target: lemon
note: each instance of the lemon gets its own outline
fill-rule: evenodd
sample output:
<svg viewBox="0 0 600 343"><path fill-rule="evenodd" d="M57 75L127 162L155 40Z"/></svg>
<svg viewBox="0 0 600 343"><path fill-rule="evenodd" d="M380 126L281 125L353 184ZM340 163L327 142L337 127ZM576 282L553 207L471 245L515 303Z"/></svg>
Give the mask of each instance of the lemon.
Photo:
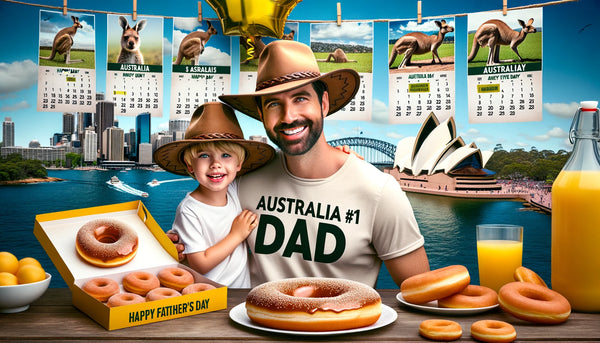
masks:
<svg viewBox="0 0 600 343"><path fill-rule="evenodd" d="M1 252L0 253L0 272L6 272L14 274L16 273L19 267L19 263L17 258L11 253L9 252L3 251Z"/></svg>
<svg viewBox="0 0 600 343"><path fill-rule="evenodd" d="M37 282L41 281L45 279L45 272L43 268L38 266L29 264L30 265L25 265L18 270L16 274L19 284L24 284Z"/></svg>
<svg viewBox="0 0 600 343"><path fill-rule="evenodd" d="M30 257L26 257L19 260L19 268L23 267L25 265L30 265L28 264L34 265L38 265L36 266L42 267L39 261L34 258Z"/></svg>
<svg viewBox="0 0 600 343"><path fill-rule="evenodd" d="M0 286L4 286L17 285L18 283L17 277L14 274L6 272L0 272Z"/></svg>

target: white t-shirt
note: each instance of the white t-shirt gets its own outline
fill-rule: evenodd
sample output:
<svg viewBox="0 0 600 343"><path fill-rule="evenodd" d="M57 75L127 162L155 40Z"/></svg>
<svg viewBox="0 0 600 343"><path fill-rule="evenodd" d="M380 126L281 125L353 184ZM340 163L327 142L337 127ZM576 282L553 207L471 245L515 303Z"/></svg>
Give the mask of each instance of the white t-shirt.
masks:
<svg viewBox="0 0 600 343"><path fill-rule="evenodd" d="M229 185L227 192L227 204L221 207L208 205L196 200L188 193L178 206L172 228L179 236L185 247L184 254L188 254L203 251L221 241L230 231L233 220L241 211L238 195L238 179ZM247 246L245 242L236 247L232 254L203 276L232 288L250 288L250 280L247 262Z"/></svg>
<svg viewBox="0 0 600 343"><path fill-rule="evenodd" d="M397 182L391 175L383 173L370 164L350 154L344 165L330 177L323 179L304 179L293 176L286 168L282 153L278 152L276 158L258 171L240 177L240 200L242 208L252 210L260 216L258 227L251 233L247 240L251 249L250 260L252 286L268 281L294 277L313 276L352 279L375 287L382 261L402 256L424 245L424 239L419 230L409 201Z"/></svg>

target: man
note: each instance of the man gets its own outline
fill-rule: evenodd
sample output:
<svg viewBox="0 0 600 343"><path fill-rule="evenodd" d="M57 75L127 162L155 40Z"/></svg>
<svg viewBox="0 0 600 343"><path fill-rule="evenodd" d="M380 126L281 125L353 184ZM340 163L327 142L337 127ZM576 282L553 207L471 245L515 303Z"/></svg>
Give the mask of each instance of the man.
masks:
<svg viewBox="0 0 600 343"><path fill-rule="evenodd" d="M383 260L397 286L409 276L430 270L423 240L407 197L395 179L356 157L333 148L327 143L323 131L324 118L345 106L355 95L359 87L359 75L352 69L342 69L321 75L314 55L308 46L294 41L279 40L268 44L259 59L256 92L242 95L222 95L220 99L239 111L262 122L269 138L281 149L274 160L262 168L241 178L239 191L242 208L256 212L259 216L258 226L248 238L251 252L250 263L252 285L283 278L309 276L344 278L360 281L374 287Z"/></svg>

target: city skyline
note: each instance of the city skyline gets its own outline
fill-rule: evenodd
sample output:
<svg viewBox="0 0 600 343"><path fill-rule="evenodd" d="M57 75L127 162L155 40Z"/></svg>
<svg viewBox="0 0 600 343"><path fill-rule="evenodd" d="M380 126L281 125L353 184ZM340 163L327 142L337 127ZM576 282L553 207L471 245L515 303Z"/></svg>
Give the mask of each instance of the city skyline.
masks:
<svg viewBox="0 0 600 343"><path fill-rule="evenodd" d="M580 100L597 100L600 95L598 83L598 72L593 63L600 49L585 42L594 41L594 15L600 8L600 3L590 0L582 0L544 7L544 21L543 120L539 122L488 124L472 124L468 123L466 84L466 43L467 17L461 14L455 17L456 85L456 103L455 118L459 135L477 144L481 150L491 150L499 143L507 150L515 148L550 150L570 149L568 142L568 128ZM44 145L54 133L62 129L62 113L36 112L38 26L34 24L38 18L40 8L2 2L0 29L4 32L21 31L21 36L6 35L7 43L13 49L4 49L0 54L0 117L11 117L15 125L15 145L25 146L35 138ZM381 49L387 42L387 22L375 22L374 29L375 38L373 92L373 113L371 122L332 120L326 122L325 135L328 140L359 135L396 144L403 138L417 135L420 124L388 125L387 56ZM415 17L415 5L401 6L392 15L381 0L382 6L370 6L366 9L358 4L344 4L342 20L394 20ZM424 15L446 17L463 12L471 13L498 10L493 4L469 0L448 4L440 0L435 0L423 7ZM318 3L300 2L291 13L287 20L335 20L335 1L324 1ZM105 92L105 75L101 66L106 65L106 14L95 14L97 48L96 65L98 69L96 84L98 92ZM169 129L169 109L170 65L164 64L164 95L163 116L152 120L151 133ZM186 4L176 4L166 9L156 1L144 5L143 14L187 17L194 16ZM111 0L96 5L80 0L72 0L69 7L129 13L128 5ZM239 114L240 123L246 136L265 134L262 124ZM172 20L165 20L163 61L170 61L172 56ZM304 43L310 43L308 24L301 22L297 38ZM119 117L120 127L127 132L135 126L135 117ZM237 93L239 68L234 61L232 68L232 93ZM508 6L517 7L538 3L533 1L515 0ZM217 17L209 6L204 6L204 17L213 19ZM232 56L239 55L236 37L232 37ZM585 50L576 48L564 49L566 43L573 47L586 46ZM50 0L41 0L41 4L52 5Z"/></svg>

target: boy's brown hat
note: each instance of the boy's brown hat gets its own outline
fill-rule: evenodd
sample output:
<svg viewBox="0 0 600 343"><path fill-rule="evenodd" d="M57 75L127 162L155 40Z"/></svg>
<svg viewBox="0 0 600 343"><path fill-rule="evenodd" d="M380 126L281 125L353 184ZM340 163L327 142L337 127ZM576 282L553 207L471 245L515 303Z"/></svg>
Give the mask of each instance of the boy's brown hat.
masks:
<svg viewBox="0 0 600 343"><path fill-rule="evenodd" d="M256 91L250 94L230 95L220 95L219 99L241 112L246 114L255 119L261 120L255 99L257 97L283 92L304 86L318 80L326 83L329 96L330 106L328 116L342 108L353 99L360 86L360 79L358 73L352 69L340 69L321 75L315 56L309 46L295 41L283 40L276 40L267 45L259 57L257 74Z"/></svg>
<svg viewBox="0 0 600 343"><path fill-rule="evenodd" d="M264 165L274 157L275 150L265 142L245 140L240 126L233 110L228 106L219 102L208 102L198 107L193 114L183 140L168 143L158 148L153 154L154 160L161 168L178 175L189 175L183 156L183 152L188 146L202 142L221 141L236 143L245 148L246 156L241 169L236 175L241 175Z"/></svg>

